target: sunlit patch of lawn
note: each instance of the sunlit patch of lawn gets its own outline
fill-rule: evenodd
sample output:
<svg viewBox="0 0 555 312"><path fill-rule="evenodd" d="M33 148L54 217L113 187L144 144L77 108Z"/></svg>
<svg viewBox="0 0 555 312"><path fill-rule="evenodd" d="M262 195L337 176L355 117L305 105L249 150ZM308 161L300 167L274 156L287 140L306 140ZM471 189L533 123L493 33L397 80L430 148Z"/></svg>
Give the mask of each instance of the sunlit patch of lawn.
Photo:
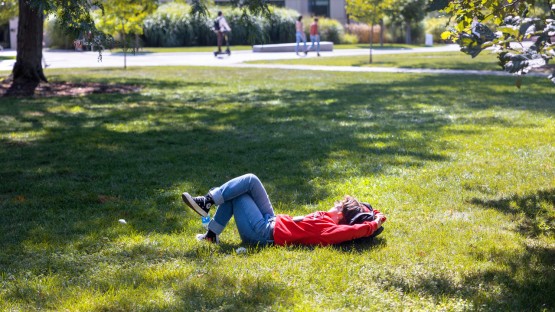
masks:
<svg viewBox="0 0 555 312"><path fill-rule="evenodd" d="M372 54L372 63L370 63L370 55L344 56L312 58L306 58L286 60L253 61L248 63L281 64L306 65L335 66L379 67L414 68L441 69L485 70L501 70L501 68L497 63L497 58L495 54L483 53L474 58L460 52L428 52L426 53L394 54Z"/></svg>
<svg viewBox="0 0 555 312"><path fill-rule="evenodd" d="M512 311L555 309L555 158L554 88L546 79L526 78L521 89L515 89L513 77L307 72L280 70L184 67L158 68L48 70L49 81L102 82L141 85L140 92L129 94L96 94L78 97L38 98L0 98L0 246L0 310L141 311L236 310L299 310L461 311L465 310ZM277 212L297 215L328 208L346 193L368 201L389 216L383 233L372 243L325 247L248 247L245 255L234 252L242 244L232 220L217 246L198 243L193 236L202 231L200 218L185 207L180 198L181 191L203 195L209 188L248 171L257 174L265 184Z"/></svg>

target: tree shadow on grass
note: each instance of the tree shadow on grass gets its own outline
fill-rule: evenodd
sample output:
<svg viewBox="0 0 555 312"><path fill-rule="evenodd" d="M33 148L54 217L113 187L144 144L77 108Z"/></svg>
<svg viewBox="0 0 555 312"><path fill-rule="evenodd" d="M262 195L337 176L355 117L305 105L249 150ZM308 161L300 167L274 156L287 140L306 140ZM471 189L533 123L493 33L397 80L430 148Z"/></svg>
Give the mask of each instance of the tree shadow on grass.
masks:
<svg viewBox="0 0 555 312"><path fill-rule="evenodd" d="M444 77L415 75L416 79L379 82L334 82L332 88L298 90L283 88L277 82L273 88L261 85L250 91L221 91L202 82L181 82L174 79L117 78L129 83L149 86L150 91L143 94L113 95L92 95L77 99L58 98L1 100L0 111L6 117L2 132L16 134L37 131L41 133L36 139L18 141L17 136L2 135L0 158L4 164L1 170L0 204L3 214L0 241L6 252L0 259L0 264L13 273L79 270L79 258L89 254L105 255L101 261L162 261L165 251L154 245L129 247L115 253L107 252L103 243L112 244L119 236L161 234L191 235L197 230L190 227L198 218L186 212L178 197L184 184L191 193L202 194L211 187L246 172L255 172L268 187L272 200L294 206L321 201L330 195L324 184L319 186L318 181L339 181L357 177L374 177L390 170L422 166L428 162L446 162L450 157L435 151L446 145L438 138L446 125L452 124L448 109L481 110L496 105L511 106L513 101L501 92L490 91L485 99L477 99L468 106L456 107L462 96L457 90L448 91L431 85L448 83ZM265 291L276 294L287 288L259 281L261 292L240 297L258 307L269 302L258 295ZM173 251L175 255L197 260L199 249L189 248L181 252ZM75 248L76 260L61 259L53 261L56 252L68 252ZM530 103L526 109L552 112L553 108L540 103ZM426 110L427 106L437 105L437 101L445 101L446 111ZM183 298L199 293L183 288ZM122 217L129 221L125 229L116 222ZM488 88L478 80L474 82L476 88ZM177 97L167 97L173 91L182 93ZM495 97L501 97L495 102L489 101ZM237 85L241 81L227 81Z"/></svg>
<svg viewBox="0 0 555 312"><path fill-rule="evenodd" d="M154 216L161 211L145 209L147 204L162 209L176 200L171 193L157 191L172 186L185 178L193 185L191 192L203 193L212 186L246 172L255 172L273 189L278 189L276 199L287 202L317 202L327 196L327 191L310 183L314 179L333 179L352 176L373 176L392 168L420 166L426 162L447 160L444 155L430 152L443 143L436 140L440 130L451 122L445 113L422 110L413 104L412 98L432 103L445 92L424 88L434 76L415 80L383 84L340 83L337 88L313 91L258 89L253 92L211 96L203 93L186 96L176 102L159 95L93 95L80 100L80 105L93 107L90 115L67 111L51 112L48 107L64 99L32 100L16 100L9 109L14 117L32 129L44 129L51 123L59 124L41 139L21 146L5 139L1 144L18 155L7 159L11 165L1 173L8 182L2 196L11 199L5 204L19 207L35 195L33 202L52 211L66 210L70 207L91 207L90 212L102 213L123 208L126 216L140 216L153 222L139 223L137 230L147 231L160 219ZM184 88L193 88L200 85L161 80L151 84L163 91ZM139 123L156 115L138 134L135 130L114 131L118 124ZM120 199L100 204L98 196L112 196ZM216 107L229 104L237 105L236 109L220 111ZM139 209L127 207L137 196L144 203L136 205ZM145 79L126 78L132 83L143 84ZM408 132L419 132L418 138L406 137ZM406 92L408 99L399 102L396 98ZM174 225L165 228L170 232L180 223L172 221ZM13 200L14 196L22 196L26 201ZM38 191L31 192L31 185L38 185ZM281 105L271 105L278 98ZM112 105L103 111L102 105ZM41 112L37 117L29 112Z"/></svg>
<svg viewBox="0 0 555 312"><path fill-rule="evenodd" d="M515 223L519 224L515 229L519 233L529 238L521 250L506 250L497 248L492 251L470 251L473 256L482 262L486 260L495 264L486 269L464 276L462 282L455 284L450 277L424 275L415 282L411 282L400 279L387 281L388 286L402 289L407 292L415 292L429 295L439 299L444 296L455 297L460 297L473 303L475 309L487 311L538 311L555 309L555 297L551 294L555 293L555 248L541 240L538 240L539 236L553 236L555 227L555 189L548 189L525 195L514 195L510 197L493 200L471 199L472 204L488 209L494 209L514 217Z"/></svg>
<svg viewBox="0 0 555 312"><path fill-rule="evenodd" d="M476 198L472 199L470 203L486 208L493 209L512 216L517 224L517 231L525 236L535 238L540 235L555 236L555 189L549 189L547 190L541 190L535 193L522 196L516 195L494 200L484 200Z"/></svg>
<svg viewBox="0 0 555 312"><path fill-rule="evenodd" d="M536 246L526 246L524 252L503 251L493 254L476 254L478 258L485 258L498 265L475 273L464 275L461 281L454 283L452 277L448 276L425 274L421 276L413 276L392 278L385 276L380 278L382 285L387 288L399 289L406 293L417 293L423 296L429 296L439 301L446 297L453 298L461 298L472 303L472 310L489 311L552 311L555 307L555 299L552 295L555 291L555 272L554 268L555 258L555 251L554 247Z"/></svg>
<svg viewBox="0 0 555 312"><path fill-rule="evenodd" d="M257 311L266 310L273 306L286 306L291 307L294 303L293 291L289 287L278 280L269 276L258 277L247 274L233 278L222 276L218 274L217 270L212 270L198 277L198 281L184 286L177 290L177 295L182 299L174 305L176 309L183 310L189 310L250 311Z"/></svg>

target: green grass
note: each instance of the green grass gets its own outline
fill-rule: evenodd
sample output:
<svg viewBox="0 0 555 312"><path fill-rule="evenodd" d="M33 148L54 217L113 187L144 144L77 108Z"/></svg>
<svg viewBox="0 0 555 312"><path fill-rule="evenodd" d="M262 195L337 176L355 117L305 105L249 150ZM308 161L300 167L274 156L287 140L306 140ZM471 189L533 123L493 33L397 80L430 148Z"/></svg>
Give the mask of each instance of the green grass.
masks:
<svg viewBox="0 0 555 312"><path fill-rule="evenodd" d="M140 50L141 53L164 53L187 52L211 52L218 48L215 46L211 46L209 47L145 47ZM417 45L397 44L385 44L382 46L374 45L374 49L380 50L381 49L413 49L411 48L422 47ZM334 49L368 49L370 45L358 44L334 44ZM240 45L236 46L231 46L231 49L236 51L243 50L252 50L252 46L248 45ZM121 53L123 51L120 49L114 49L113 52Z"/></svg>
<svg viewBox="0 0 555 312"><path fill-rule="evenodd" d="M411 49L415 48L424 47L424 45L401 44L388 44L390 43L382 45L376 44L373 45L373 49L378 50L388 50L407 49ZM370 45L368 44L334 44L333 47L335 49L369 49ZM308 45L311 42L307 42Z"/></svg>
<svg viewBox="0 0 555 312"><path fill-rule="evenodd" d="M208 46L206 47L145 47L140 50L140 53L165 53L186 52L212 52L217 50L217 46ZM231 46L232 51L245 50L252 50L252 46ZM120 49L115 49L112 51L120 53L123 51Z"/></svg>
<svg viewBox="0 0 555 312"><path fill-rule="evenodd" d="M441 69L485 70L500 70L501 68L497 63L496 55L483 53L474 58L460 52L430 52L426 53L394 54L373 54L373 63L369 63L369 55L332 57L310 58L306 58L287 60L255 61L249 63L279 64L308 65L333 66L381 67L414 68Z"/></svg>
<svg viewBox="0 0 555 312"><path fill-rule="evenodd" d="M14 56L0 56L0 61L7 60L12 60L17 58Z"/></svg>
<svg viewBox="0 0 555 312"><path fill-rule="evenodd" d="M549 311L555 309L555 130L554 88L545 78L526 78L521 89L515 88L511 77L310 72L283 70L177 67L161 68L45 70L50 80L95 81L141 85L141 93L124 95L100 94L71 98L0 98L0 247L0 311L193 311L330 310L429 311ZM371 244L320 248L248 246L247 254L237 255L234 250L242 245L233 221L222 235L219 247L196 242L193 235L202 231L200 217L185 208L180 199L181 191L202 194L212 187L246 171L256 173L265 184L277 212L296 215L327 208L347 193L368 201L389 216L383 234Z"/></svg>

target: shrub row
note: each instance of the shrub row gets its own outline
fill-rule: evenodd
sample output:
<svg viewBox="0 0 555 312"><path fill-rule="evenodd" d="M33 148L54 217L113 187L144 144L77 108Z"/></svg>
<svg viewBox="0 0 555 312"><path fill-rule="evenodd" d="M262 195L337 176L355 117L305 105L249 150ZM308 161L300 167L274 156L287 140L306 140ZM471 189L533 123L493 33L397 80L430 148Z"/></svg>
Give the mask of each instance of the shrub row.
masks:
<svg viewBox="0 0 555 312"><path fill-rule="evenodd" d="M210 17L200 16L193 16L189 13L190 9L188 5L177 3L169 3L162 6L144 21L144 28L143 40L146 46L159 47L192 46L211 46L216 42L216 35L212 29L214 20L217 14L217 9L211 9ZM221 9L229 25L232 29L231 36L231 42L235 45L246 45L295 42L295 22L298 12L289 9L270 7L270 16L255 16L243 14L240 9L225 8ZM323 18L319 20L321 40L337 43L342 42L344 34L343 26L336 20ZM307 34L311 20L307 18L304 23Z"/></svg>
<svg viewBox="0 0 555 312"><path fill-rule="evenodd" d="M190 15L190 5L173 2L162 5L144 21L142 40L145 46L156 47L203 46L214 46L216 41L216 35L213 29L213 22L216 17L218 8L211 8L208 16ZM270 6L270 14L266 16L253 16L244 14L241 10L228 7L221 8L232 30L231 35L231 44L236 45L246 45L295 42L295 21L298 16L298 11ZM344 26L336 20L325 18L319 18L321 41L331 41L335 43L369 43L371 27L365 24L352 24ZM50 18L45 22L46 46L60 48L72 48L73 40L63 32L54 19ZM437 42L448 21L444 18L435 18L431 17L413 28L413 38L417 42L423 40L424 26L427 33L431 33ZM399 26L389 25L385 30L384 42L403 42L402 33ZM379 25L373 28L373 43L379 43ZM312 19L305 16L304 21L307 40L310 26Z"/></svg>
<svg viewBox="0 0 555 312"><path fill-rule="evenodd" d="M370 43L370 34L372 28L372 37L373 43L380 43L380 25L375 25L373 29L370 25L366 24L350 24L345 27L345 31L349 34L356 36L358 43Z"/></svg>

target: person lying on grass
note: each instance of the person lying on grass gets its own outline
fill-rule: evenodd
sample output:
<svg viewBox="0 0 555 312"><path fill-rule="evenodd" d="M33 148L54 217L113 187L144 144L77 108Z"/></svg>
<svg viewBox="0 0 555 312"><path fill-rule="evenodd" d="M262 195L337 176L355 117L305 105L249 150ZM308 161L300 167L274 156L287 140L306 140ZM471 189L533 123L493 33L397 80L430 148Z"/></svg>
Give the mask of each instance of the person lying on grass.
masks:
<svg viewBox="0 0 555 312"><path fill-rule="evenodd" d="M385 215L376 210L366 203L360 203L353 197L347 196L328 211L319 211L300 217L293 217L282 214L275 215L273 208L266 191L258 177L253 174L246 174L230 180L219 187L213 188L204 196L192 197L187 191L182 194L183 201L196 212L202 216L207 216L213 204L219 206L213 218L208 225L208 231L204 234L197 234L197 240L219 243L219 237L233 215L241 238L245 243L287 245L295 244L308 245L324 245L337 244L365 237L373 237L381 233L383 229L382 225L386 220Z"/></svg>

